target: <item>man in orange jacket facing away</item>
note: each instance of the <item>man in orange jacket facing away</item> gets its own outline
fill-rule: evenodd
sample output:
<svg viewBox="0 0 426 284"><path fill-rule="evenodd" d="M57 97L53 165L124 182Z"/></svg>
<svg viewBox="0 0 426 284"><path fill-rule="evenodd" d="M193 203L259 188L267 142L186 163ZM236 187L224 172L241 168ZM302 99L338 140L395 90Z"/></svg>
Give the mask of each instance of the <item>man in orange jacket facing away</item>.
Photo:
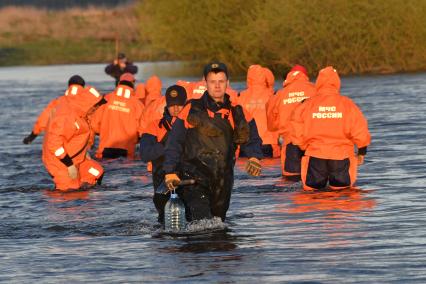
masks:
<svg viewBox="0 0 426 284"><path fill-rule="evenodd" d="M88 185L92 186L101 181L103 174L103 168L93 160L91 160L87 152L90 146L91 130L87 116L91 114L98 106L106 102L94 87L87 87L74 95L69 95L62 99L56 107L49 120L43 142L42 159L47 170L53 178L56 189L63 191L80 189Z"/></svg>
<svg viewBox="0 0 426 284"><path fill-rule="evenodd" d="M168 88L165 95L166 103L163 116L161 119L157 119L151 122L145 130L141 137L140 144L140 155L143 162L152 162L152 175L154 191L153 201L158 212L158 220L160 223L164 223L164 208L170 196L170 194L157 193L156 191L164 179L165 174L163 169L164 155L164 148L167 141L169 132L173 127L178 115L182 110L187 100L187 96L185 88L177 85L173 85Z"/></svg>
<svg viewBox="0 0 426 284"><path fill-rule="evenodd" d="M133 75L129 73L125 73L120 78L119 84L112 94L108 98L108 102L97 110L92 120L92 125L94 130L99 136L99 145L96 153L96 157L101 158L114 158L123 157L134 158L135 148L139 138L139 122L143 107L141 101L134 96L134 84L135 80Z"/></svg>
<svg viewBox="0 0 426 284"><path fill-rule="evenodd" d="M23 139L23 144L29 144L39 135L44 132L47 126L48 121L53 110L57 106L61 99L69 95L74 96L83 89L85 85L85 81L81 76L77 75L73 75L68 82L68 88L63 96L55 98L51 101L49 103L42 112L37 119L33 127L32 132L28 136Z"/></svg>
<svg viewBox="0 0 426 284"><path fill-rule="evenodd" d="M328 182L331 189L340 189L352 186L356 179L357 165L362 164L371 140L367 121L360 110L350 98L340 95L340 79L334 67L326 67L320 71L315 85L317 94L304 102L296 109L291 123L293 133L292 142L306 152L302 160L302 167L301 171L303 186L305 190L320 189L326 187ZM354 153L354 144L358 149L357 158Z"/></svg>
<svg viewBox="0 0 426 284"><path fill-rule="evenodd" d="M267 80L267 75L264 68L259 65L251 65L248 70L247 75L247 89L241 92L237 102L255 119L259 134L262 140L262 150L265 157L273 157L273 149L276 148L276 155L278 155L278 134L268 131L267 126L267 121L265 105L272 95L270 87ZM245 152L240 150L240 156L246 156Z"/></svg>
<svg viewBox="0 0 426 284"><path fill-rule="evenodd" d="M309 80L307 71L302 65L295 65L287 75L285 80L283 83L283 88L278 91L275 96L271 98L267 105L268 117L268 130L278 130L281 146L281 170L284 177L292 179L300 180L301 160L303 153L299 148L292 143L290 132L290 119L294 109L304 100L314 95L316 91L314 86Z"/></svg>

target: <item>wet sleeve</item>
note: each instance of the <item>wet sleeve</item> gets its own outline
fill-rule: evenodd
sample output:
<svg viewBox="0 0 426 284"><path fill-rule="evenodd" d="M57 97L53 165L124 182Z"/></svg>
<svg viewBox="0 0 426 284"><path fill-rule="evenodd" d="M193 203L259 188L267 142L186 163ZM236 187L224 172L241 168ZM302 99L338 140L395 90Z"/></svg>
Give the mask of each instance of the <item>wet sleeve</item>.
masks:
<svg viewBox="0 0 426 284"><path fill-rule="evenodd" d="M51 101L40 114L35 123L32 131L35 135L38 135L45 130L46 127L50 117L50 115L57 103L57 99L55 99Z"/></svg>
<svg viewBox="0 0 426 284"><path fill-rule="evenodd" d="M254 157L258 159L262 159L263 158L263 154L261 146L262 144L262 140L260 136L259 135L256 123L254 119L249 120L249 126L250 132L249 141L246 143L241 145L241 151L243 151L249 158Z"/></svg>
<svg viewBox="0 0 426 284"><path fill-rule="evenodd" d="M178 118L173 125L168 137L165 148L165 161L163 165L163 168L166 174L169 173L173 173L177 171L177 166L179 163L183 152L187 130L185 124L183 120Z"/></svg>
<svg viewBox="0 0 426 284"><path fill-rule="evenodd" d="M124 71L127 72L134 74L136 74L138 71L138 67L136 65L132 64L128 64L128 66L127 64Z"/></svg>
<svg viewBox="0 0 426 284"><path fill-rule="evenodd" d="M268 131L277 131L279 128L279 116L277 103L278 99L278 95L274 95L269 98L269 99L265 106L266 107L267 121L267 127Z"/></svg>
<svg viewBox="0 0 426 284"><path fill-rule="evenodd" d="M51 127L49 127L49 138L47 144L47 149L52 153L67 166L72 165L72 161L64 147L65 141L69 141L72 137L74 133L74 128L69 126L70 124L66 117L58 117L51 122Z"/></svg>
<svg viewBox="0 0 426 284"><path fill-rule="evenodd" d="M92 129L95 134L99 135L100 132L102 119L104 110L106 106L107 105L101 105L90 118L90 124Z"/></svg>
<svg viewBox="0 0 426 284"><path fill-rule="evenodd" d="M305 150L306 149L304 133L304 121L303 116L304 110L306 107L306 103L301 104L295 108L291 115L290 122L290 141L291 143L298 146L301 150Z"/></svg>
<svg viewBox="0 0 426 284"><path fill-rule="evenodd" d="M359 108L353 103L352 104L351 127L350 131L351 141L359 148L357 149L363 148L369 145L371 141L371 136L368 129L368 123L366 119Z"/></svg>
<svg viewBox="0 0 426 284"><path fill-rule="evenodd" d="M141 159L143 162L147 162L155 160L164 155L164 147L161 143L157 141L157 137L153 135L148 133L144 133L141 138L140 143L140 153Z"/></svg>

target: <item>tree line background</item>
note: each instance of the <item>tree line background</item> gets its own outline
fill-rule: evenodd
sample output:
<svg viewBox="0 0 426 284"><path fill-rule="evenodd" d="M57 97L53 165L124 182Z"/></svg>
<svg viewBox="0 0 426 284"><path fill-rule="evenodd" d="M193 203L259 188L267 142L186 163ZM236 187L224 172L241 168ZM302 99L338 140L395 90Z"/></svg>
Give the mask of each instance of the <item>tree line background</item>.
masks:
<svg viewBox="0 0 426 284"><path fill-rule="evenodd" d="M408 72L426 70L426 1L406 0L258 0L196 1L140 0L130 4L113 8L94 6L87 8L74 8L61 11L43 10L32 8L4 8L0 10L0 65L93 62L105 62L111 60L115 53L115 44L118 40L120 48L134 61L154 60L189 60L201 65L210 60L217 59L226 62L234 73L244 73L251 64L262 64L283 75L294 64L304 64L312 74L327 65L333 65L343 74Z"/></svg>

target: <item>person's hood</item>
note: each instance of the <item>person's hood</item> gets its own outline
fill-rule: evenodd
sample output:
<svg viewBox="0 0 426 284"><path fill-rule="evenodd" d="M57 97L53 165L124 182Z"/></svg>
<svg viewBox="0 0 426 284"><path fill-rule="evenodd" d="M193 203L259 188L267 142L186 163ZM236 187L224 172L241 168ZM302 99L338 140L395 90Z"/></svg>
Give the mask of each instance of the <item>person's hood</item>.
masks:
<svg viewBox="0 0 426 284"><path fill-rule="evenodd" d="M265 67L263 67L263 70L265 74L266 80L266 86L267 88L272 90L274 89L274 85L275 81L274 75L271 70Z"/></svg>
<svg viewBox="0 0 426 284"><path fill-rule="evenodd" d="M161 96L162 83L158 76L153 75L155 76L152 76L147 80L145 84L146 92L146 96L145 103L148 104L150 100L151 101Z"/></svg>
<svg viewBox="0 0 426 284"><path fill-rule="evenodd" d="M137 84L135 91L135 94L136 98L140 99L140 100L144 101L146 96L146 89L145 84L141 83Z"/></svg>
<svg viewBox="0 0 426 284"><path fill-rule="evenodd" d="M291 71L287 74L286 78L283 83L283 87L285 87L289 85L293 82L298 81L309 81L309 79L303 72L299 71Z"/></svg>
<svg viewBox="0 0 426 284"><path fill-rule="evenodd" d="M98 91L94 88L90 86L86 86L81 92L74 96L70 96L69 94L66 98L72 107L80 117L84 117L93 106L100 102L103 98Z"/></svg>
<svg viewBox="0 0 426 284"><path fill-rule="evenodd" d="M338 94L340 90L341 85L339 76L337 72L332 66L329 66L325 68L321 70L320 69L316 82L315 87L318 94L327 93L334 93Z"/></svg>
<svg viewBox="0 0 426 284"><path fill-rule="evenodd" d="M264 69L264 68L259 65L251 65L248 70L247 75L247 88L250 88L256 86L260 86L265 87L267 86L267 82L266 75Z"/></svg>

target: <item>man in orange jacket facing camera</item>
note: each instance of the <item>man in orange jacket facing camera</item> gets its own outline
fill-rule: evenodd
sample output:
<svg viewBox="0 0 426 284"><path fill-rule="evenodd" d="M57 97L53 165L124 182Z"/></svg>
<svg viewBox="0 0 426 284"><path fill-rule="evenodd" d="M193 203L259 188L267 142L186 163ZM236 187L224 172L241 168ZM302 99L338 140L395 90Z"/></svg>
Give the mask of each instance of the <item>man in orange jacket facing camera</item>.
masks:
<svg viewBox="0 0 426 284"><path fill-rule="evenodd" d="M320 71L316 83L316 95L308 99L295 109L292 118L292 142L306 152L302 160L301 175L304 189L309 190L325 188L328 184L331 189L342 189L352 186L356 180L357 166L363 163L371 139L366 118L351 99L340 94L340 79L334 67L326 67ZM354 144L358 147L357 155L354 154Z"/></svg>

